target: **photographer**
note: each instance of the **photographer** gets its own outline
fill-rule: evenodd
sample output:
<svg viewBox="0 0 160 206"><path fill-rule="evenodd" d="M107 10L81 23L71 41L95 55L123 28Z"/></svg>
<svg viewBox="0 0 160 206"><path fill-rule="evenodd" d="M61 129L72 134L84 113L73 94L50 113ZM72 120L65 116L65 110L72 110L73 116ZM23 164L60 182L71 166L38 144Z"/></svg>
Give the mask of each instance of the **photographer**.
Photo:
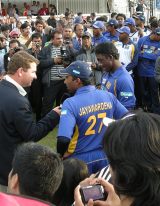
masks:
<svg viewBox="0 0 160 206"><path fill-rule="evenodd" d="M41 115L42 99L42 71L39 67L39 64L37 67L37 79L35 79L32 83L31 87L30 88L29 95L28 93L29 100L36 115L36 119L37 121L41 119ZM39 33L33 33L31 37L32 41L31 45L32 45L30 49L28 49L28 52L33 56L38 59L38 56L42 48L42 35Z"/></svg>
<svg viewBox="0 0 160 206"><path fill-rule="evenodd" d="M38 33L33 33L31 37L32 42L31 40L32 45L31 43L31 48L29 49L28 50L29 53L35 57L38 58L38 55L42 48L42 38L41 34L37 32Z"/></svg>
<svg viewBox="0 0 160 206"><path fill-rule="evenodd" d="M60 103L61 98L65 92L66 88L64 83L64 79L66 75L64 72L64 63L66 66L66 59L68 62L68 56L70 59L68 52L68 50L64 44L63 46L63 40L62 33L58 31L54 31L51 35L51 43L47 46L42 49L39 56L40 63L39 67L43 70L42 81L43 87L43 91L42 112L42 116L46 114L47 112L51 110L55 101L55 99L58 106Z"/></svg>
<svg viewBox="0 0 160 206"><path fill-rule="evenodd" d="M21 50L23 50L23 48L21 46L20 42L18 40L14 39L10 41L9 44L9 50L4 56L4 68L7 73L7 69L8 63L13 55L17 52Z"/></svg>

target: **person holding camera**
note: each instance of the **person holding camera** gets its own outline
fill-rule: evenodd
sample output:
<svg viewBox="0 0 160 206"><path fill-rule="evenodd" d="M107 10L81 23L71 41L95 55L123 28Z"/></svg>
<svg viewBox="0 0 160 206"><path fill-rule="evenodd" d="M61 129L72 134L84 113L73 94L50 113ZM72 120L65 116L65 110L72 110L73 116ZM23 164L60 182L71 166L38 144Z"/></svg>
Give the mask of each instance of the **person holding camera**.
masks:
<svg viewBox="0 0 160 206"><path fill-rule="evenodd" d="M110 164L110 170L112 177L112 185L104 180L100 179L89 179L85 180L85 187L81 182L75 191L75 206L84 206L85 204L89 206L137 206L141 205L146 206L158 206L160 202L160 180L159 182L160 174L160 132L160 116L156 114L150 113L146 113L142 112L136 114L111 123L108 127L104 136L104 149L108 157ZM96 189L91 194L92 187L98 184L103 185L102 192ZM86 185L91 187L87 190Z"/></svg>
<svg viewBox="0 0 160 206"><path fill-rule="evenodd" d="M54 31L51 35L51 43L47 46L42 49L39 55L40 64L39 67L43 71L42 78L43 90L42 111L42 116L43 116L51 110L54 104L55 100L56 100L57 105L59 105L61 98L63 94L66 90L65 84L64 83L65 73L63 73L64 68L63 61L63 56L66 52L66 49L65 52L62 48L63 44L63 40L62 33L58 31Z"/></svg>
<svg viewBox="0 0 160 206"><path fill-rule="evenodd" d="M21 45L19 41L15 39L14 39L10 41L9 44L9 50L4 56L4 68L7 73L8 68L7 70L8 63L13 55L17 52L21 50L23 50L23 46L22 48Z"/></svg>
<svg viewBox="0 0 160 206"><path fill-rule="evenodd" d="M28 93L28 97L34 111L36 115L36 119L37 121L41 119L41 115L42 101L42 71L39 67L39 64L37 67L37 79L36 79L33 81ZM32 48L28 49L28 53L29 53L37 59L38 59L38 56L42 48L42 35L39 33L33 33L31 37L32 41L31 43L31 47Z"/></svg>

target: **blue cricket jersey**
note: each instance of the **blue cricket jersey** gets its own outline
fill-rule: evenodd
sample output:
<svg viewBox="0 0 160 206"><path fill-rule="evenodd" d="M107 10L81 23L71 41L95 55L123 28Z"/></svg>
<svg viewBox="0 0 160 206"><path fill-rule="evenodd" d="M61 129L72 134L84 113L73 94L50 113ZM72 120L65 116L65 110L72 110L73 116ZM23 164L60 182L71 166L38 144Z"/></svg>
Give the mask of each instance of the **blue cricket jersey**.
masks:
<svg viewBox="0 0 160 206"><path fill-rule="evenodd" d="M139 76L150 77L154 77L155 75L155 64L156 60L160 55L160 42L158 41L154 41L150 39L150 36L145 36L141 38L140 38L138 42L138 47L139 55L138 66L137 64L138 72Z"/></svg>
<svg viewBox="0 0 160 206"><path fill-rule="evenodd" d="M119 67L116 71L112 73L110 72L105 72L102 77L102 81L101 85L102 90L106 90L114 94L121 103L123 105L128 109L131 109L135 107L135 103L136 99L134 93L134 83L132 78L128 72L124 67Z"/></svg>
<svg viewBox="0 0 160 206"><path fill-rule="evenodd" d="M98 37L93 36L92 39L92 44L94 47L101 43L104 43L108 41L109 40L105 39L107 38L102 35Z"/></svg>
<svg viewBox="0 0 160 206"><path fill-rule="evenodd" d="M104 35L104 37L108 40L106 41L114 42L119 40L119 32L116 32L115 35L111 35L111 33L110 32L106 32L102 34Z"/></svg>
<svg viewBox="0 0 160 206"><path fill-rule="evenodd" d="M124 116L128 112L126 108L122 105L120 103L112 94L101 90L97 90L95 87L90 85L91 86L85 86L78 89L73 97L66 99L63 104L62 109L59 126L58 132L58 136L62 136L66 137L70 139L70 142L67 153L72 154L78 154L87 152L103 148L102 144L102 140L107 126L104 126L102 121L104 117L115 118L113 119L118 119Z"/></svg>

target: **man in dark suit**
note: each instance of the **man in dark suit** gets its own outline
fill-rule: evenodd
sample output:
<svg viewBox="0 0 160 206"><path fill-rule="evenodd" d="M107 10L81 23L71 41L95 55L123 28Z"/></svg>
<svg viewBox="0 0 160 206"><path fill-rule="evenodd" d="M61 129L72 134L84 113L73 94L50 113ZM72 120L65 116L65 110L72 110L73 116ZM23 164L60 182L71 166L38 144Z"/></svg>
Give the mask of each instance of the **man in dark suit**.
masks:
<svg viewBox="0 0 160 206"><path fill-rule="evenodd" d="M11 169L11 165L14 152L18 145L23 142L33 141L37 141L45 136L56 126L59 121L59 116L60 112L59 107L55 108L51 111L42 119L37 123L33 122L33 117L30 105L28 99L25 97L26 93L23 87L27 87L31 86L32 81L37 78L36 75L37 65L39 61L28 53L24 51L20 51L13 55L13 56L8 64L8 73L0 83L0 94L1 98L0 105L0 158L0 191L5 191L6 190L8 175Z"/></svg>
<svg viewBox="0 0 160 206"><path fill-rule="evenodd" d="M73 48L78 51L82 48L82 36L84 32L84 28L82 24L75 24L74 29L75 35L76 33L75 38L74 36L72 40Z"/></svg>

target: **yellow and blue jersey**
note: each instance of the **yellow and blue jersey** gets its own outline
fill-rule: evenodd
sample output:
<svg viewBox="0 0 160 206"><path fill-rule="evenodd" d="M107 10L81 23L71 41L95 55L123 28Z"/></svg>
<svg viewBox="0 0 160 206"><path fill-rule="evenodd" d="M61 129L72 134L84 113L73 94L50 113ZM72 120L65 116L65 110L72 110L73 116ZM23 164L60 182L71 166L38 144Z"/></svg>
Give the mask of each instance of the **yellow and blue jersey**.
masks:
<svg viewBox="0 0 160 206"><path fill-rule="evenodd" d="M116 96L117 98L121 103L123 105L128 109L133 109L135 106L136 99L134 93L134 83L132 78L126 70L125 68L121 67L120 67L112 73L110 72L105 72L102 77L102 81L101 86L102 90L104 90L110 92Z"/></svg>
<svg viewBox="0 0 160 206"><path fill-rule="evenodd" d="M101 149L103 148L102 141L106 128L103 124L103 118L106 117L117 119L119 119L123 116L128 112L126 108L115 98L115 96L108 92L96 89L95 87L90 85L91 86L86 86L79 88L76 92L74 96L67 99L63 103L59 126L58 135L59 136L67 137L70 141L67 152L69 154L79 154Z"/></svg>

